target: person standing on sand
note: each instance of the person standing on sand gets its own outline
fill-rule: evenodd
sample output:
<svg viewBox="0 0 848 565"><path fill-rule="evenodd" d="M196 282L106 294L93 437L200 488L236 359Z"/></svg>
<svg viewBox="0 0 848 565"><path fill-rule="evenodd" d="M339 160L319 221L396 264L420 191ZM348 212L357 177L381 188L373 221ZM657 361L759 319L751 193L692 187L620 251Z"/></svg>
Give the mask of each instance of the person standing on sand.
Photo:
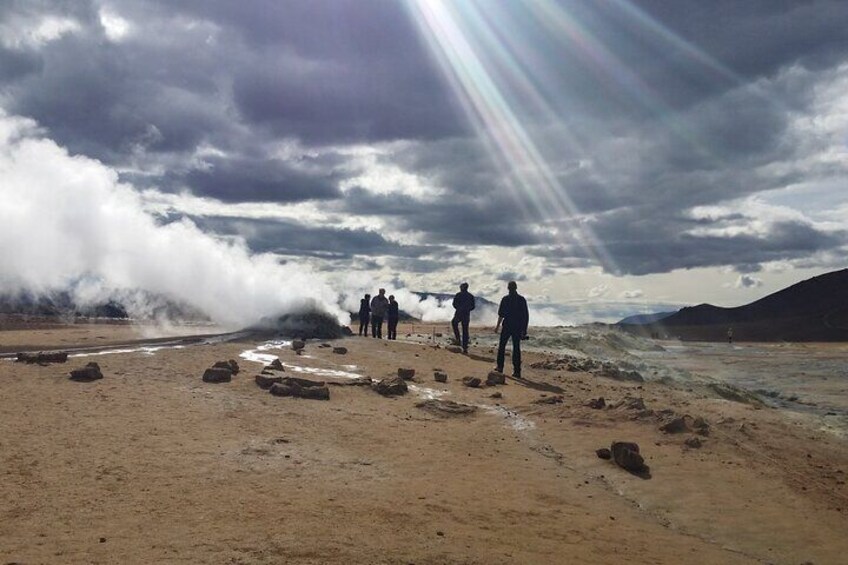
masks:
<svg viewBox="0 0 848 565"><path fill-rule="evenodd" d="M526 339L529 320L529 313L526 299L517 293L517 283L511 280L508 284L508 295L502 298L498 312L498 321L495 329L496 333L500 331L496 371L503 372L506 345L508 340L512 339L512 346L513 378L521 378L521 360L520 343L522 339Z"/></svg>
<svg viewBox="0 0 848 565"><path fill-rule="evenodd" d="M370 304L371 310L371 315L372 337L375 338L382 339L382 330L383 320L388 307L388 300L385 295L385 289L381 288L377 296L373 297Z"/></svg>
<svg viewBox="0 0 848 565"><path fill-rule="evenodd" d="M727 332L728 342L730 344L732 344L733 336L733 329L734 328L730 327Z"/></svg>
<svg viewBox="0 0 848 565"><path fill-rule="evenodd" d="M451 322L455 338L456 344L462 346L463 353L468 354L470 313L475 309L475 299L473 295L468 292L468 283L463 282L460 286L460 292L455 295L452 304L455 310L455 314ZM462 330L462 339L460 340L459 325L461 324Z"/></svg>
<svg viewBox="0 0 848 565"><path fill-rule="evenodd" d="M397 328L399 320L399 306L393 295L390 295L387 310L387 314L388 332L387 339L392 340L397 340Z"/></svg>
<svg viewBox="0 0 848 565"><path fill-rule="evenodd" d="M363 299L360 300L359 319L359 336L368 336L368 332L370 317L370 294L365 294Z"/></svg>

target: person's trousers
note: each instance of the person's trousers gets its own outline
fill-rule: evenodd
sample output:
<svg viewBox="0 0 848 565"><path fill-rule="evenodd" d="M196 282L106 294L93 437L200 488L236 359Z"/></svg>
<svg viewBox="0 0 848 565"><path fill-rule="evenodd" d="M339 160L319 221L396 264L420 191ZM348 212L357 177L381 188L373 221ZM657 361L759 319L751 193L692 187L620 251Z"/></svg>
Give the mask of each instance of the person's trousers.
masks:
<svg viewBox="0 0 848 565"><path fill-rule="evenodd" d="M367 338L368 334L369 322L369 317L365 316L361 316L359 319L359 336L365 335Z"/></svg>
<svg viewBox="0 0 848 565"><path fill-rule="evenodd" d="M382 339L382 333L383 317L381 316L372 315L371 317L372 337Z"/></svg>
<svg viewBox="0 0 848 565"><path fill-rule="evenodd" d="M497 368L502 371L504 366L506 344L511 338L512 342L512 352L513 376L519 377L521 373L521 356L520 345L522 337L520 333L514 333L504 328L500 334L497 357Z"/></svg>
<svg viewBox="0 0 848 565"><path fill-rule="evenodd" d="M388 318L387 321L388 328L388 332L387 339L392 340L397 340L397 328L399 320L396 318Z"/></svg>
<svg viewBox="0 0 848 565"><path fill-rule="evenodd" d="M457 343L461 344L463 350L467 350L469 342L469 331L470 315L455 315L451 322L455 338ZM460 340L460 333L459 329L461 323L462 335Z"/></svg>

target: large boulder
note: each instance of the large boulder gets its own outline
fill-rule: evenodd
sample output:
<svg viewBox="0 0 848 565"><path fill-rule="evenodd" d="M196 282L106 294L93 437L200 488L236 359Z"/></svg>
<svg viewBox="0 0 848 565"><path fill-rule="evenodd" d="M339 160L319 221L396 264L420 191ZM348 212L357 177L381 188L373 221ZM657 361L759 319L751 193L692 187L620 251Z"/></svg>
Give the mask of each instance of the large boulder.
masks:
<svg viewBox="0 0 848 565"><path fill-rule="evenodd" d="M213 367L206 370L202 377L203 382L212 383L217 383L230 382L232 379L232 372L230 368L218 367Z"/></svg>
<svg viewBox="0 0 848 565"><path fill-rule="evenodd" d="M402 379L407 381L413 379L415 374L415 369L409 368L398 368L397 373L398 377L402 378Z"/></svg>
<svg viewBox="0 0 848 565"><path fill-rule="evenodd" d="M64 363L68 360L68 353L63 351L58 351L54 352L18 352L15 361L30 364Z"/></svg>
<svg viewBox="0 0 848 565"><path fill-rule="evenodd" d="M70 379L79 382L89 382L103 378L103 376L99 366L96 362L90 362L84 367L70 371Z"/></svg>
<svg viewBox="0 0 848 565"><path fill-rule="evenodd" d="M268 391L273 395L283 397L292 397L308 399L329 400L329 388L326 386L301 386L295 382L274 383Z"/></svg>
<svg viewBox="0 0 848 565"><path fill-rule="evenodd" d="M372 388L378 393L385 396L390 396L403 395L408 391L408 387L405 381L399 377L389 377L372 384Z"/></svg>
<svg viewBox="0 0 848 565"><path fill-rule="evenodd" d="M643 472L646 468L644 464L644 460L640 453L638 444L630 442L613 442L610 449L612 457L616 464L628 471L636 473Z"/></svg>

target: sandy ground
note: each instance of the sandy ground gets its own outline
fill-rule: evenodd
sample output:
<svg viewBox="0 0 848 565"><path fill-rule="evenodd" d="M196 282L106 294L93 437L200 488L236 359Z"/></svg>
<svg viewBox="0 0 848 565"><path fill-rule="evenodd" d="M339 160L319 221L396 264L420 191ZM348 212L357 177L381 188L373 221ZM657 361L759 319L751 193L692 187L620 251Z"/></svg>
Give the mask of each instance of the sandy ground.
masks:
<svg viewBox="0 0 848 565"><path fill-rule="evenodd" d="M73 358L65 365L39 366L0 362L0 563L419 563L844 563L848 552L848 451L845 441L776 409L762 409L656 383L626 383L585 374L524 368L525 382L478 389L465 388L459 380L468 374L484 377L493 364L489 348L473 348L469 357L408 340L390 342L354 337L334 343L350 349L344 356L311 341L301 357L288 348L273 350L294 375L294 366L351 372L376 378L394 374L399 366L416 368L417 389L400 398L385 398L365 387L332 387L329 402L274 397L255 386L253 378L263 365L238 357L260 344L253 341ZM583 401L602 395L611 403L628 395L642 397L648 408L705 417L712 427L700 450L683 446L690 434L668 435L659 431L657 419L624 409L590 410ZM651 478L635 477L594 454L614 440L636 441L651 468ZM442 416L415 406L434 389L452 400L481 407L471 416ZM243 370L230 384L205 384L199 377L215 360L238 358ZM101 365L105 378L88 384L69 381L66 372L92 359ZM450 374L445 386L432 381L434 367ZM561 404L534 404L555 394L564 396ZM64 329L51 338L70 339Z"/></svg>

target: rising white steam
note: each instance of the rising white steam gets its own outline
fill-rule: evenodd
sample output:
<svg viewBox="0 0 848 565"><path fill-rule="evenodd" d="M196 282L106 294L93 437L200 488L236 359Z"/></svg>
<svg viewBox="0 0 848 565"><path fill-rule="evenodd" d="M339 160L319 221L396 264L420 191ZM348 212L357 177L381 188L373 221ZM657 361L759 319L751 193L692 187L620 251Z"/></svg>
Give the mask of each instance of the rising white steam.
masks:
<svg viewBox="0 0 848 565"><path fill-rule="evenodd" d="M271 255L252 255L243 243L221 240L204 233L188 220L162 225L144 210L135 188L119 182L117 172L97 161L83 156L73 156L42 134L31 120L9 116L0 109L0 292L74 290L81 301L109 300L116 291L143 289L195 307L227 327L242 327L264 317L318 308L346 322L348 316L338 307L338 295L318 274L291 263L282 265Z"/></svg>

